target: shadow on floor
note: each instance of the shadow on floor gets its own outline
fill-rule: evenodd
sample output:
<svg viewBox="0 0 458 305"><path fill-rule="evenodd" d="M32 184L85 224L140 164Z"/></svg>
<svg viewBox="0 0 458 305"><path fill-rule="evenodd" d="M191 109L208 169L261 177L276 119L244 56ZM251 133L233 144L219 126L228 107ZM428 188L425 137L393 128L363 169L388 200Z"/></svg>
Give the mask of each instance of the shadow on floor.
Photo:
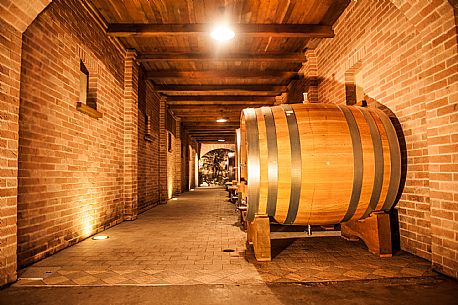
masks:
<svg viewBox="0 0 458 305"><path fill-rule="evenodd" d="M271 242L271 253L272 259L274 259L281 253L290 246L298 239L296 238L289 238L285 239L272 239Z"/></svg>

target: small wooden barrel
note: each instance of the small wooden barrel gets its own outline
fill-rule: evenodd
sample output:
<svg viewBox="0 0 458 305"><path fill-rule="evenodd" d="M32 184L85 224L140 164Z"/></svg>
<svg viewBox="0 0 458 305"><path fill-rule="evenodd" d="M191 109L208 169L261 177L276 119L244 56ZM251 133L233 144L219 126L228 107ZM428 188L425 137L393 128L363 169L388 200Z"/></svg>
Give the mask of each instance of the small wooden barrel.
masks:
<svg viewBox="0 0 458 305"><path fill-rule="evenodd" d="M253 220L255 215L270 215L281 224L315 225L334 224L368 217L374 211L389 211L394 204L400 184L401 170L400 148L396 132L388 116L378 109L328 104L308 103L310 104L288 104L279 106L243 109L241 118L240 148L241 181L247 181L248 220Z"/></svg>

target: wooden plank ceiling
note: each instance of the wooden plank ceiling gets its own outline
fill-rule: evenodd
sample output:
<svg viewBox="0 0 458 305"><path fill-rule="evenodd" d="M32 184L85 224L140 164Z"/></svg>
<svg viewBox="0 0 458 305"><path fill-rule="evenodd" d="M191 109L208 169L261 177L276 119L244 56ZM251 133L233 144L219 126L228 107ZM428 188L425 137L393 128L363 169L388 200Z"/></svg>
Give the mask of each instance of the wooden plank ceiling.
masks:
<svg viewBox="0 0 458 305"><path fill-rule="evenodd" d="M239 125L240 112L243 108L272 105L278 95L285 91L291 80L298 77L297 73L305 61L304 52L313 40L333 37L332 26L351 0L142 0L88 0L108 25L108 34L119 39L125 47L137 51L138 59L146 73L146 78L154 84L156 90L167 97L169 110L182 119L183 126L195 140L202 142L211 142L219 139L234 142L235 130ZM229 22L235 33L235 38L225 42L219 42L212 39L209 34L213 26L222 20ZM227 123L216 123L219 118L227 118Z"/></svg>

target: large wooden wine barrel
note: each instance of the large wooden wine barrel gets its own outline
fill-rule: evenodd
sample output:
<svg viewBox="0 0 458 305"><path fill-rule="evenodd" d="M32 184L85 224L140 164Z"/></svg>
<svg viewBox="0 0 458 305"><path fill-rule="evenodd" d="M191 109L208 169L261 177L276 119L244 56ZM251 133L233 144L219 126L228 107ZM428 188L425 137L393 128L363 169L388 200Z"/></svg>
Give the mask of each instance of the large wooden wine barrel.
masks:
<svg viewBox="0 0 458 305"><path fill-rule="evenodd" d="M389 211L394 204L400 184L401 170L400 148L396 132L388 116L379 109L327 104L308 103L256 108L250 108L242 110L240 134L240 154L241 180L247 183L248 220L253 220L255 215L269 215L281 224L315 225L334 224L367 217L374 211Z"/></svg>

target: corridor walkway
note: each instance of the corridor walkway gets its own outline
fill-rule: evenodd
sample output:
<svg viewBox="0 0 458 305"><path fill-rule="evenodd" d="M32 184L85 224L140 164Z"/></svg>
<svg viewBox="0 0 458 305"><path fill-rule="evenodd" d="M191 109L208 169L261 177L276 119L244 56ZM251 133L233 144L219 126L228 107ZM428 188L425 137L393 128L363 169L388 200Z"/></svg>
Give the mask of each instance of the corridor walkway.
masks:
<svg viewBox="0 0 458 305"><path fill-rule="evenodd" d="M19 273L19 281L12 287L45 285L62 286L72 285L95 286L128 285L142 286L216 284L259 284L281 282L312 282L411 277L421 277L433 275L429 262L403 252L391 258L379 258L371 254L357 242L348 242L338 237L290 239L273 241L273 251L276 255L271 263L257 263L251 250L247 250L245 243L246 235L240 228L237 214L233 204L227 201L227 194L223 189L213 188L202 188L181 195L177 200L154 208L139 216L137 220L123 223L104 232L110 238L105 240L95 240L89 239L62 251L27 268Z"/></svg>

